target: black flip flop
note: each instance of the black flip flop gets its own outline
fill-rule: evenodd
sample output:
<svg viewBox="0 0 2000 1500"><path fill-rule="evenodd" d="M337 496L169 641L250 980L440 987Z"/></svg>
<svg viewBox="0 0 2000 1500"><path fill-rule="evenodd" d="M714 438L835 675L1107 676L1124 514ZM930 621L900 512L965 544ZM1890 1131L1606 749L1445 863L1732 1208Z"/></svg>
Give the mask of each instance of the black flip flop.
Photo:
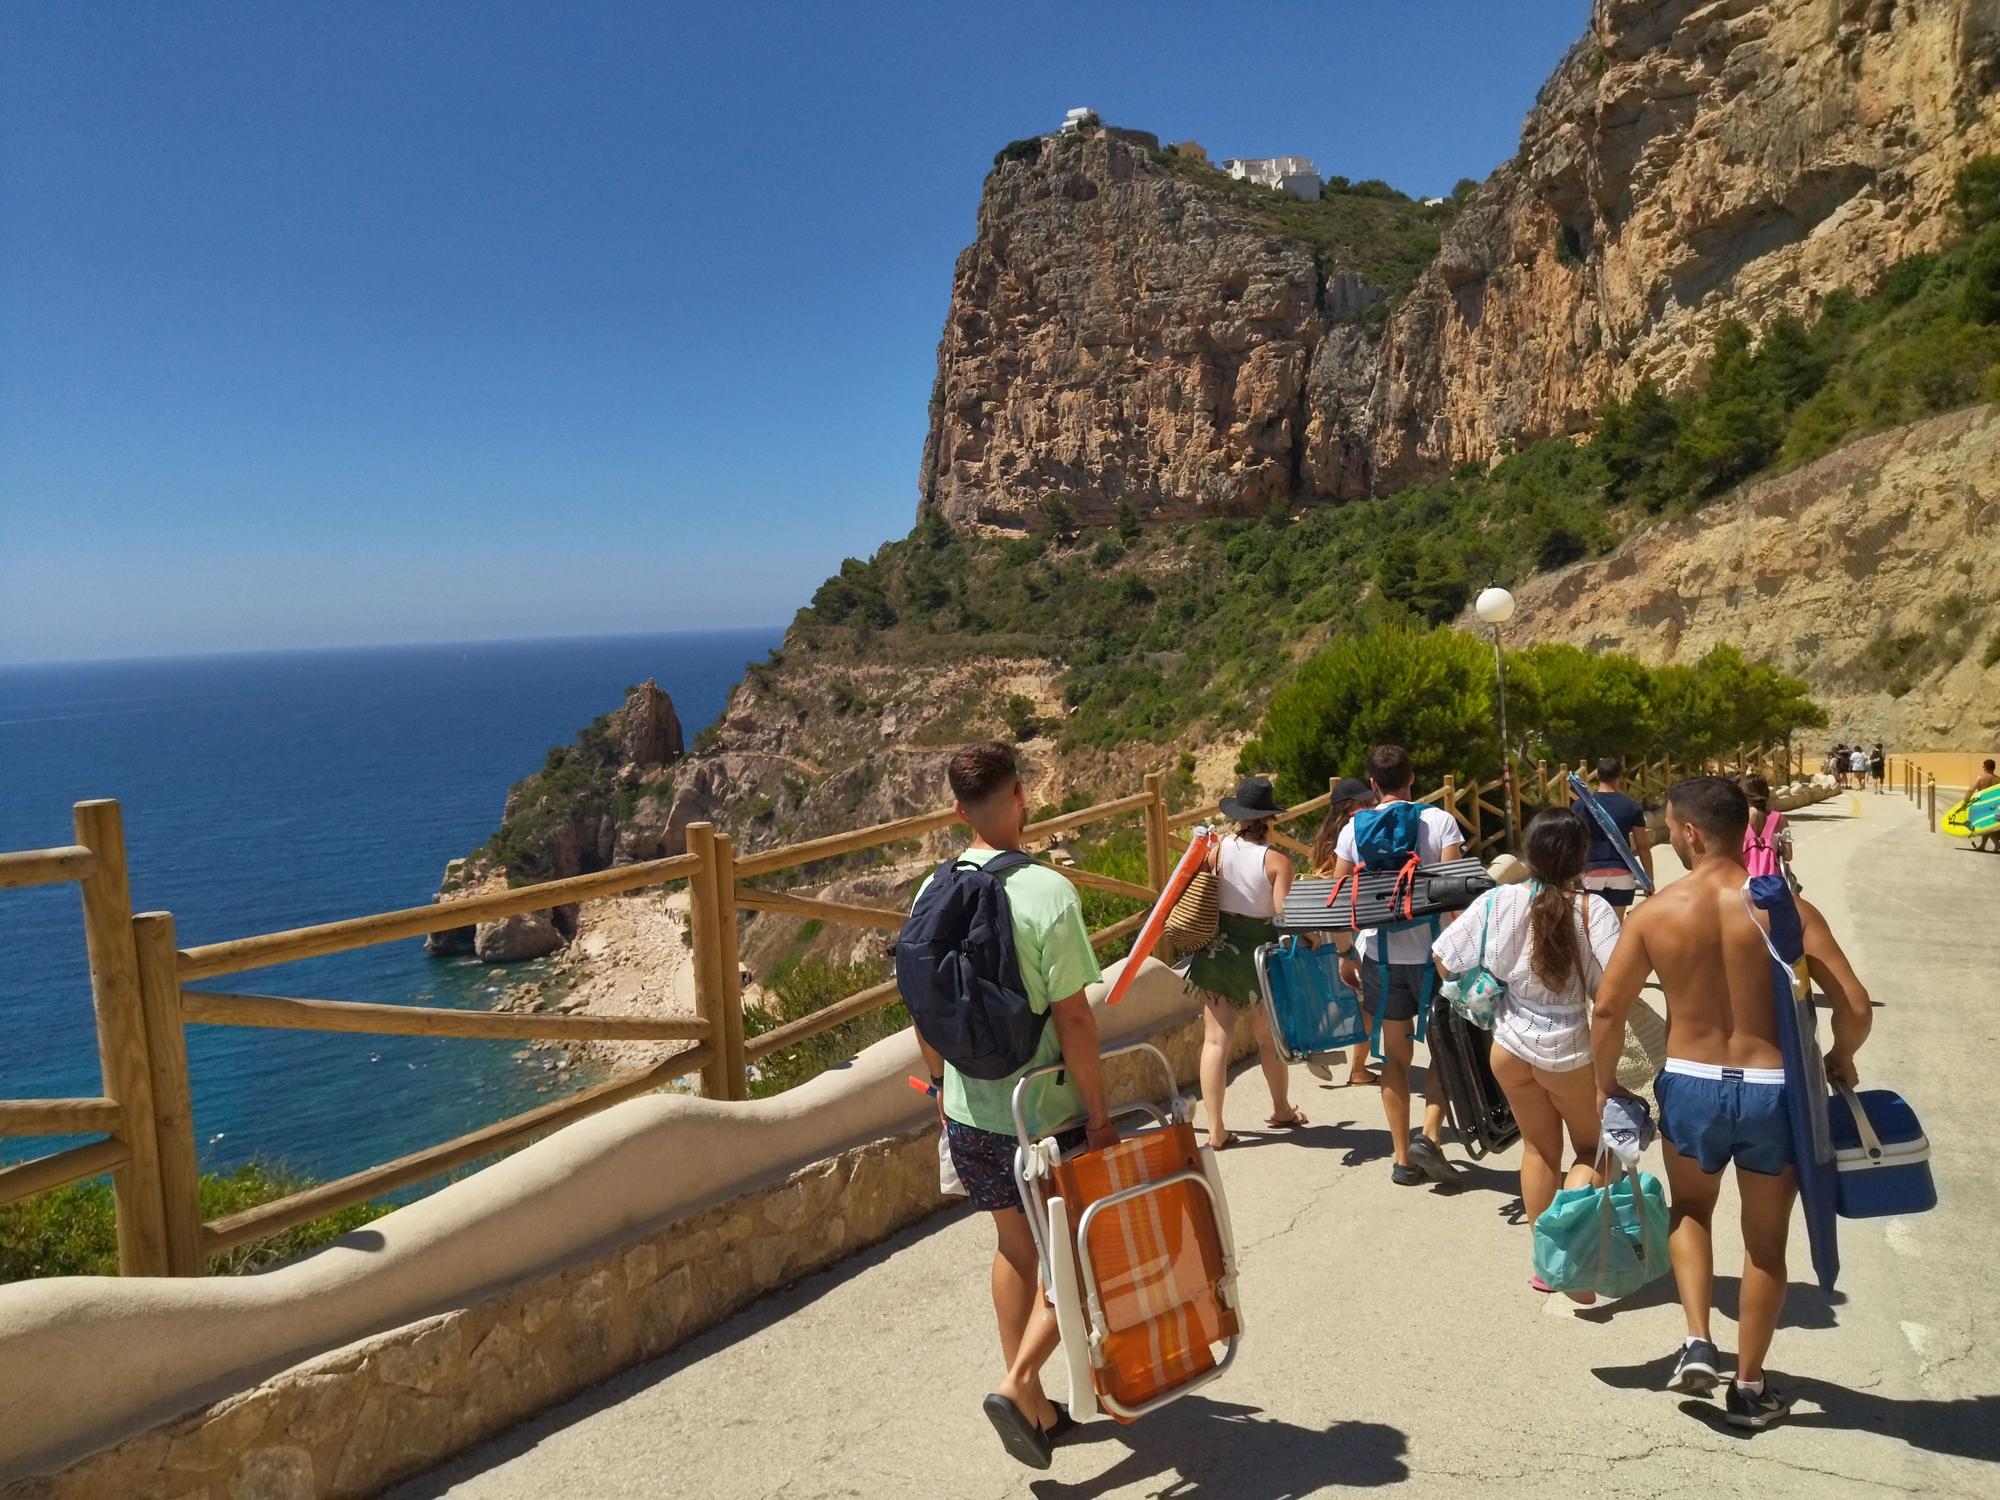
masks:
<svg viewBox="0 0 2000 1500"><path fill-rule="evenodd" d="M1050 1436L1037 1427L1010 1399L993 1392L984 1399L983 1408L1009 1455L1026 1466L1039 1470L1047 1470L1052 1464L1052 1442Z"/></svg>
<svg viewBox="0 0 2000 1500"><path fill-rule="evenodd" d="M1052 1445L1061 1440L1080 1425L1063 1403L1051 1402L1056 1414L1055 1422L1043 1432Z"/></svg>

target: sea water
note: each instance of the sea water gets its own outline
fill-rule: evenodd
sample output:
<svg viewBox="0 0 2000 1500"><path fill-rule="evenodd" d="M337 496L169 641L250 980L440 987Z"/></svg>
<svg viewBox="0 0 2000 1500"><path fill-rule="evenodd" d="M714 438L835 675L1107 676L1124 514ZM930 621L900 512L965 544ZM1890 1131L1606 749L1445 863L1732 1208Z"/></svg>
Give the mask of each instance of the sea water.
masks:
<svg viewBox="0 0 2000 1500"><path fill-rule="evenodd" d="M71 844L73 802L108 796L122 805L135 910L171 910L181 947L427 903L448 861L479 846L497 826L508 785L540 767L547 750L621 702L625 687L653 676L672 697L688 739L719 715L731 685L781 638L767 630L0 667L0 851ZM255 1158L325 1178L381 1162L545 1102L567 1087L516 1042L201 1026L187 1028L198 1148L204 1169L225 1170ZM77 887L69 885L0 892L0 1098L91 1096L102 1090ZM206 987L292 996L483 1008L535 968L432 958L415 938L219 979ZM0 1159L37 1155L65 1141L0 1141Z"/></svg>

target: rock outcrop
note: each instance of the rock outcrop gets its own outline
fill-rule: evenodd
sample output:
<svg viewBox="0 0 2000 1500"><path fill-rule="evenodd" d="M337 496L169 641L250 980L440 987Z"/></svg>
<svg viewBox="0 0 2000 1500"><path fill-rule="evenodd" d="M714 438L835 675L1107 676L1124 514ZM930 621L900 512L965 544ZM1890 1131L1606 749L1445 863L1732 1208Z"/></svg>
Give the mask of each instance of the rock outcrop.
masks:
<svg viewBox="0 0 2000 1500"><path fill-rule="evenodd" d="M1985 405L1865 438L1789 474L1750 485L1689 519L1651 529L1603 560L1582 563L1521 585L1510 645L1555 641L1632 654L1652 664L1692 661L1719 643L1803 677L1830 718L1828 737L1915 749L1990 744L2000 733L2000 703L1994 699L1986 653L2000 632L2000 409Z"/></svg>
<svg viewBox="0 0 2000 1500"><path fill-rule="evenodd" d="M1519 153L1493 175L1446 235L1437 261L1390 320L1368 423L1374 487L1383 492L1462 460L1488 461L1504 442L1585 430L1601 399L1651 377L1672 392L1699 378L1717 325L1734 316L1759 329L1784 310L1808 317L1836 287L1867 290L1900 258L1937 247L1955 231L1949 198L1963 163L2000 145L2000 6L1989 0L1597 0L1589 32L1552 77L1527 120Z"/></svg>
<svg viewBox="0 0 2000 1500"><path fill-rule="evenodd" d="M977 239L958 261L923 460L923 495L957 525L1039 525L1043 497L1060 494L1082 522L1110 523L1123 504L1143 519L1182 520L1207 515L1256 514L1294 494L1305 436L1307 375L1329 319L1312 247L1273 234L1244 199L1203 184L1209 169L1174 164L1111 131L1046 138L1038 160L1001 162L987 181ZM1325 296L1362 305L1381 296L1356 278L1335 277Z"/></svg>
<svg viewBox="0 0 2000 1500"><path fill-rule="evenodd" d="M1597 0L1589 30L1540 93L1515 157L1495 172L1446 230L1435 260L1381 324L1382 287L1306 240L1298 210L1107 132L1048 138L1036 159L1002 162L988 179L974 244L960 257L941 347L920 484L922 498L958 526L1037 527L1052 493L1082 522L1110 521L1124 503L1142 519L1183 520L1388 492L1464 461L1488 462L1509 443L1585 430L1602 400L1650 376L1672 391L1700 378L1716 327L1734 316L1759 329L1783 310L1808 315L1833 288L1869 289L1899 258L1936 247L1955 231L1949 195L1964 162L2000 147L2000 4L1985 0Z"/></svg>
<svg viewBox="0 0 2000 1500"><path fill-rule="evenodd" d="M437 899L449 901L491 888L509 876L536 881L563 878L684 849L686 818L677 824L661 814L673 790L672 769L685 755L682 728L669 696L650 679L628 691L624 704L587 727L570 746L552 750L545 767L510 787L499 830L482 850L449 866ZM577 930L576 908L567 906L431 934L426 949L437 956L474 955L486 962L499 963L546 956L564 946Z"/></svg>

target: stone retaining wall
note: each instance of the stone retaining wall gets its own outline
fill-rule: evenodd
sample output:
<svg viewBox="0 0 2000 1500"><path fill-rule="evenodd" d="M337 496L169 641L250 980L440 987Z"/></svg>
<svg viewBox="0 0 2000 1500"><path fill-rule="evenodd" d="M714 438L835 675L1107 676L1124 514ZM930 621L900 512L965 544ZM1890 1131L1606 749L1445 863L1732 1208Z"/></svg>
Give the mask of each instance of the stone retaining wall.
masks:
<svg viewBox="0 0 2000 1500"><path fill-rule="evenodd" d="M304 1500L365 1496L400 1478L422 1471L637 1363L657 1358L757 1298L890 1236L942 1208L934 1126L857 1147L588 1259L465 1307L422 1319L298 1364L241 1393L214 1402L53 1474L0 1489L6 1500ZM1184 1083L1194 1079L1201 1034L1198 1018L1154 1036ZM1107 1071L1107 1092L1117 1102L1157 1094L1157 1074L1132 1059L1116 1059ZM1235 1054L1252 1051L1247 1024L1238 1024Z"/></svg>

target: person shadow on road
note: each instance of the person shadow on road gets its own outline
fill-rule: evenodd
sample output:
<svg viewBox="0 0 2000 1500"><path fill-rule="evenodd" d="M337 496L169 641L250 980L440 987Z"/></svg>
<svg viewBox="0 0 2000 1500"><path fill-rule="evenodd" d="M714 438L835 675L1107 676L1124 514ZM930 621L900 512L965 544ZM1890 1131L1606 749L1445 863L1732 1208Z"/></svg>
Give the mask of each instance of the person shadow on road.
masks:
<svg viewBox="0 0 2000 1500"><path fill-rule="evenodd" d="M1330 1486L1373 1487L1399 1483L1408 1478L1406 1434L1390 1425L1342 1420L1321 1431L1263 1416L1261 1409L1192 1395L1175 1402L1165 1420L1120 1425L1106 1420L1083 1425L1058 1447L1058 1459L1097 1443L1120 1443L1130 1450L1106 1471L1078 1483L1038 1478L1028 1486L1037 1500L1091 1500L1135 1486L1163 1500L1294 1500Z"/></svg>

